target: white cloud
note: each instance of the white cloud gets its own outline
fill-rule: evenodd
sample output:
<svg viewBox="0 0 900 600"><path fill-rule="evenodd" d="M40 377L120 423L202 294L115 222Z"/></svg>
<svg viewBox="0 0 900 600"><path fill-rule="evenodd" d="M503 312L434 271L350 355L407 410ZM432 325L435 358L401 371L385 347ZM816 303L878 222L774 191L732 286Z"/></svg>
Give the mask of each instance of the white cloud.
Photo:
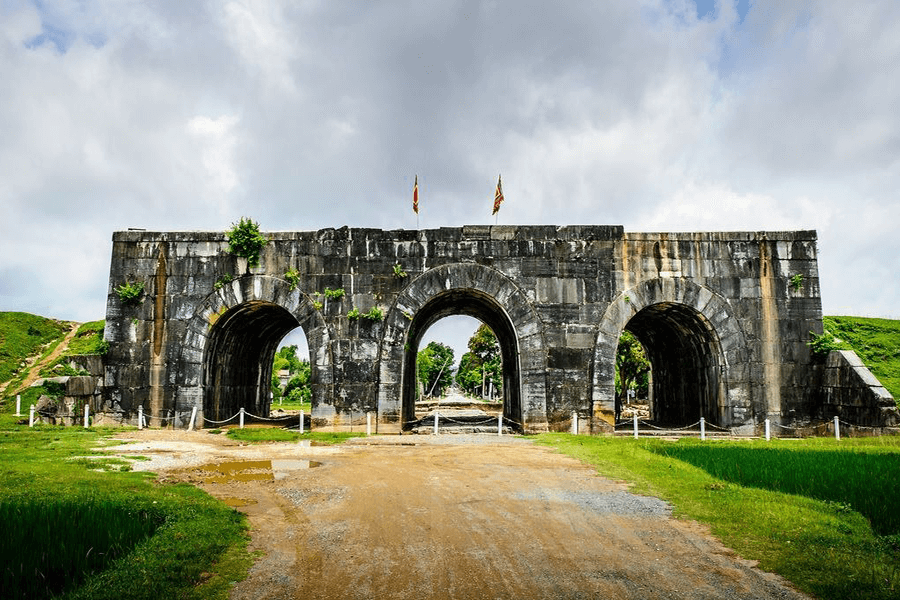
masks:
<svg viewBox="0 0 900 600"><path fill-rule="evenodd" d="M59 317L96 318L103 315L111 231L131 226L165 229L221 229L244 214L273 229L351 225L414 227L409 205L413 174L418 173L423 193L422 227L488 223L497 174L502 171L506 196L500 223L613 223L639 229L819 229L825 309L896 315L898 242L893 231L900 203L900 86L900 6L893 0L866 3L754 2L742 21L729 0L701 20L689 0L646 0L577 4L563 10L543 2L522 1L513 12L500 3L299 4L268 0L152 4L133 2L0 5L0 201L4 210L0 230L0 309L60 310ZM53 258L64 267L51 279L42 275ZM51 39L33 41L50 31L66 42L61 50Z"/></svg>

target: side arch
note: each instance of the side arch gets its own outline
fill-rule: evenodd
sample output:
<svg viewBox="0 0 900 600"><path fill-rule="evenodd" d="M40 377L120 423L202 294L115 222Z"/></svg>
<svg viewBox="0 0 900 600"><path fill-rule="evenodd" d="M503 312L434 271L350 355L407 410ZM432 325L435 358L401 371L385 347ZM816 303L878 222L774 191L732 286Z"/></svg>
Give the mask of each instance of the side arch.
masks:
<svg viewBox="0 0 900 600"><path fill-rule="evenodd" d="M453 263L432 268L408 283L387 312L379 352L378 421L383 430L400 431L413 408L406 398L414 387L415 347L425 329L440 318L453 314L466 314L481 319L493 329L500 342L504 363L504 393L509 395L504 402L505 417L521 424L525 432L547 431L545 387L546 383L546 353L541 322L528 298L511 279L494 269L473 263Z"/></svg>
<svg viewBox="0 0 900 600"><path fill-rule="evenodd" d="M261 275L244 275L207 296L187 317L185 331L181 338L179 369L177 373L176 407L178 414L189 413L195 406L198 410L198 423L201 416L215 420L227 418L230 414L218 414L237 406L253 403L259 411L264 398L268 398L268 389L274 352L284 335L298 326L304 331L309 349L313 406L332 403L333 387L333 361L331 349L331 335L324 319L309 296L280 278ZM217 389L223 386L230 389L222 391L235 395L233 401L217 395ZM242 362L254 359L258 363L248 370ZM229 371L240 371L240 376L229 375ZM252 401L247 389L255 390Z"/></svg>
<svg viewBox="0 0 900 600"><path fill-rule="evenodd" d="M731 306L726 299L706 287L684 279L655 278L643 282L617 295L604 312L599 325L593 360L592 394L593 406L593 428L597 431L611 430L615 413L615 356L619 337L625 329L637 329L646 336L654 321L667 324L665 333L686 336L699 335L709 347L699 349L706 352L715 376L709 382L714 399L706 409L708 419L721 426L739 426L751 423L753 419L750 376L750 354L745 335Z"/></svg>

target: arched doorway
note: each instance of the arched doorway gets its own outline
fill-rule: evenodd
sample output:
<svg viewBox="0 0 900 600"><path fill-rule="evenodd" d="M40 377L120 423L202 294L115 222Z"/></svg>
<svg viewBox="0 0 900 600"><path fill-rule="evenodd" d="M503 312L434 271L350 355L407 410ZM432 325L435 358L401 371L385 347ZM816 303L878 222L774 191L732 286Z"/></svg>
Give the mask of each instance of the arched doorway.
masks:
<svg viewBox="0 0 900 600"><path fill-rule="evenodd" d="M418 393L416 386L416 357L423 334L434 322L451 315L468 315L484 323L493 330L499 344L503 367L502 374L503 411L504 419L521 428L522 412L517 338L515 330L509 318L495 301L483 293L472 289L457 289L443 292L430 299L417 311L410 324L403 359L403 381L401 407L402 420L404 424L415 421L415 403Z"/></svg>
<svg viewBox="0 0 900 600"><path fill-rule="evenodd" d="M424 333L430 325L445 316L456 314L469 315L487 324L499 339L504 365L504 414L510 425L529 433L547 431L546 389L547 356L540 319L528 298L507 276L491 268L473 263L454 263L430 269L408 283L387 312L379 354L378 419L380 431L400 431L414 413L415 387L415 354Z"/></svg>
<svg viewBox="0 0 900 600"><path fill-rule="evenodd" d="M250 301L231 308L219 317L211 328L204 358L204 412L207 419L219 421L232 417L242 407L248 412L261 416L268 416L270 407L269 398L273 359L279 343L284 336L300 325L295 317L280 305L261 301Z"/></svg>
<svg viewBox="0 0 900 600"><path fill-rule="evenodd" d="M754 415L750 379L749 349L739 322L727 300L703 286L681 279L658 278L646 281L618 294L605 311L599 324L594 356L593 387L593 427L595 431L611 431L615 416L615 358L618 341L622 331L627 330L634 334L646 350L652 368L651 411L654 420L666 425L685 425L696 422L702 416L715 426L730 427L751 423Z"/></svg>
<svg viewBox="0 0 900 600"><path fill-rule="evenodd" d="M677 427L695 423L702 417L718 425L722 420L719 410L720 380L725 367L718 337L709 323L694 309L683 304L659 303L643 308L628 321L625 330L631 332L643 346L651 365L651 389L649 399L651 420L660 425Z"/></svg>
<svg viewBox="0 0 900 600"><path fill-rule="evenodd" d="M280 278L257 275L246 275L210 294L187 322L181 345L183 367L177 375L179 384L176 401L177 409L188 413L195 406L199 411L198 423L202 426L203 420L222 421L235 415L241 407L255 415L264 416L268 414L273 358L281 340L291 331L301 327L308 345L313 412L320 407L330 408L333 391L332 356L328 329L321 314L310 297Z"/></svg>

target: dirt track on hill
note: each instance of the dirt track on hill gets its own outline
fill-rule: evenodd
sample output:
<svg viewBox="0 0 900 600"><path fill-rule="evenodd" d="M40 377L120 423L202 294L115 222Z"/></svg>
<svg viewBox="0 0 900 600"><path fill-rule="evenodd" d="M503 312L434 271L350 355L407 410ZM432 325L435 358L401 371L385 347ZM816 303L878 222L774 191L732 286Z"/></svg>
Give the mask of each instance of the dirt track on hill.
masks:
<svg viewBox="0 0 900 600"><path fill-rule="evenodd" d="M251 525L251 549L262 553L247 579L233 588L231 599L284 598L742 598L805 598L772 575L763 573L712 538L696 523L673 519L662 500L628 494L625 486L601 477L578 461L519 439L497 442L497 437L438 436L375 437L337 446L308 447L295 444L240 445L222 436L202 432L144 431L121 436L134 442L111 451L148 456L151 461L137 461L134 468L155 471L163 481L190 481L248 514Z"/></svg>

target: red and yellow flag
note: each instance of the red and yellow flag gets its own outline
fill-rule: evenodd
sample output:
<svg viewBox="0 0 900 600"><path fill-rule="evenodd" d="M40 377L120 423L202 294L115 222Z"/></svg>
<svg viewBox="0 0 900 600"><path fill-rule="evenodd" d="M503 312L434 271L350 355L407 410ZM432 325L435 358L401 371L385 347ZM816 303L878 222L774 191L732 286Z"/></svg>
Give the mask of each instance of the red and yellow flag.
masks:
<svg viewBox="0 0 900 600"><path fill-rule="evenodd" d="M496 215L500 209L500 205L504 199L502 189L501 178L502 177L498 176L498 181L496 189L492 215Z"/></svg>
<svg viewBox="0 0 900 600"><path fill-rule="evenodd" d="M415 179L413 194L413 208L414 212L418 215L419 210L418 209L418 191L417 176L416 174Z"/></svg>

